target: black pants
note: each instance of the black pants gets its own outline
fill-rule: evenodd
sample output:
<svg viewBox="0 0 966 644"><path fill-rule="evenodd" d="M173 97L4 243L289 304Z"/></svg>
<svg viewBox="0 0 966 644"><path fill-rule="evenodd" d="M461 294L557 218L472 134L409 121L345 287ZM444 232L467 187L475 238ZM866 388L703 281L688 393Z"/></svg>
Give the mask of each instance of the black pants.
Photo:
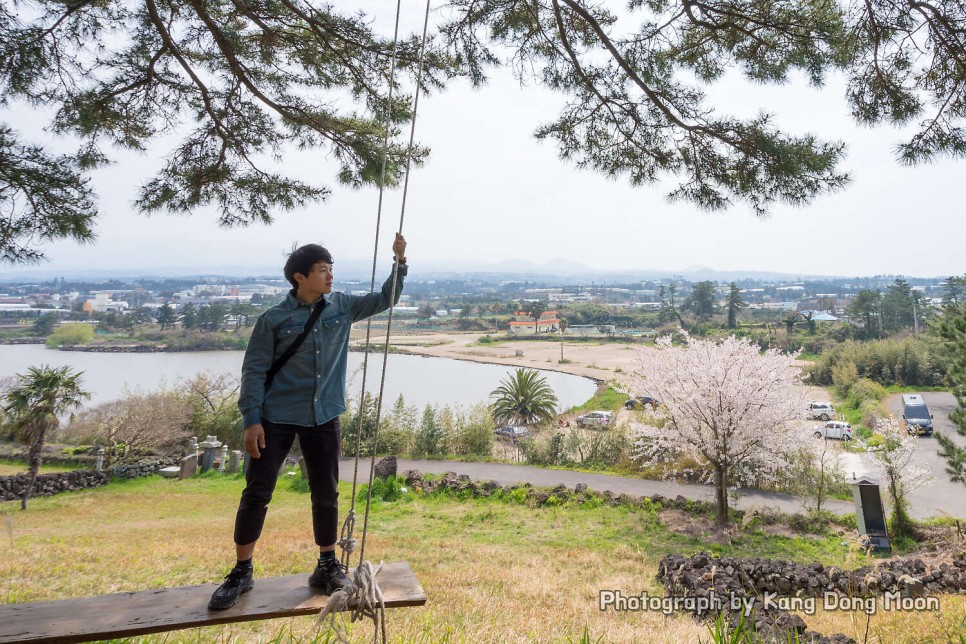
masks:
<svg viewBox="0 0 966 644"><path fill-rule="evenodd" d="M336 543L338 532L338 487L341 432L338 417L321 425L310 427L274 423L267 421L262 422L265 433L265 447L260 449L261 455L258 459L252 458L246 473L246 487L242 494L235 521L234 540L239 546L256 542L260 535L281 467L297 436L307 469L311 496L314 535L317 546L328 546Z"/></svg>

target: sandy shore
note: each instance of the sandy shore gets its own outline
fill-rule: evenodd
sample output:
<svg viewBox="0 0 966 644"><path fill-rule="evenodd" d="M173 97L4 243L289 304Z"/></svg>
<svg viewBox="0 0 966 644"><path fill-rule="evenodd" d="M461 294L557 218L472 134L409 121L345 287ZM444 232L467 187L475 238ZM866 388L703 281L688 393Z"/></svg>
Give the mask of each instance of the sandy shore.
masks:
<svg viewBox="0 0 966 644"><path fill-rule="evenodd" d="M434 332L414 333L403 330L399 332L394 331L390 337L390 345L405 353L556 371L590 378L600 383L607 383L631 373L639 363L641 353L654 349L642 345L600 341L560 342L521 340L490 344L479 344L480 332ZM807 387L806 397L813 400L828 400L829 393L822 387ZM365 329L361 324L358 329L353 329L352 342L353 347L365 346ZM371 343L381 344L385 337L385 330L373 327ZM565 361L561 363L561 347Z"/></svg>
<svg viewBox="0 0 966 644"><path fill-rule="evenodd" d="M395 333L390 336L390 345L400 351L413 354L556 371L591 378L598 381L611 381L622 372L628 372L634 368L641 346L615 343L563 342L562 347L565 362L561 363L561 342L554 342L525 340L481 345L477 342L483 334L478 332L411 333L405 332ZM354 330L352 344L355 348L363 346L365 337L364 329ZM374 330L371 342L381 344L384 338L384 330L377 336Z"/></svg>

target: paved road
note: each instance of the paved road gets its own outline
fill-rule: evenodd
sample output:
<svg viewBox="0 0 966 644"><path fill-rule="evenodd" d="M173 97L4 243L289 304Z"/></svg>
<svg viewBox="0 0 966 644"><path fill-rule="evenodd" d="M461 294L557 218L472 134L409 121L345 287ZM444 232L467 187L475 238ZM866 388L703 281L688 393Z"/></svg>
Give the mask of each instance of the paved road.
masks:
<svg viewBox="0 0 966 644"><path fill-rule="evenodd" d="M709 485L673 483L612 475L546 469L523 465L399 459L399 471L415 469L427 473L441 474L449 471L467 475L474 480L494 480L502 485L528 482L536 486L552 487L562 483L572 489L579 482L594 490L645 496L659 494L672 498L678 495L695 500L714 501L714 488ZM916 462L928 468L935 481L910 495L910 514L917 519L949 515L966 518L966 486L951 482L944 469L946 462L937 455L938 445L934 439L924 437ZM765 506L778 507L782 512L801 512L805 509L800 498L793 495L742 489L736 505L739 510ZM952 393L923 393L934 419L934 428L964 445L966 440L958 436L948 414L957 406ZM875 466L866 455L842 453L847 478L866 476L881 477ZM829 510L842 514L854 512L854 503L846 501L831 501ZM353 459L343 458L340 470L342 480L352 480ZM886 407L901 417L901 396L886 399ZM368 459L360 463L359 481L368 481Z"/></svg>
<svg viewBox="0 0 966 644"><path fill-rule="evenodd" d="M462 462L400 459L398 463L399 471L416 469L424 473L444 473L450 471L467 475L473 480L494 480L502 485L528 482L536 486L551 487L562 484L572 489L578 483L584 483L591 489L600 492L607 490L616 493L625 493L640 496L659 494L672 498L681 495L688 499L714 501L714 489L711 485L680 484L611 475L547 469L522 465L491 463L466 463ZM800 512L804 510L800 500L792 495L750 490L742 490L737 503L738 510L764 506L776 507L785 512ZM851 502L831 501L830 509L841 514L854 512L854 506ZM351 481L353 473L353 460L343 458L340 470L341 479ZM368 481L369 460L360 463L360 481Z"/></svg>
<svg viewBox="0 0 966 644"><path fill-rule="evenodd" d="M928 469L934 480L908 496L914 516L946 516L966 517L966 486L951 481L945 470L945 460L938 455L939 445L933 437L920 437L918 453L914 456L913 463ZM942 433L961 445L966 445L966 440L958 434L948 415L958 406L952 393L938 392L924 392L923 397L932 415L935 431ZM866 454L843 454L843 461L848 477L869 477L882 480L881 469ZM902 415L901 395L894 395L884 400L884 406L898 418Z"/></svg>

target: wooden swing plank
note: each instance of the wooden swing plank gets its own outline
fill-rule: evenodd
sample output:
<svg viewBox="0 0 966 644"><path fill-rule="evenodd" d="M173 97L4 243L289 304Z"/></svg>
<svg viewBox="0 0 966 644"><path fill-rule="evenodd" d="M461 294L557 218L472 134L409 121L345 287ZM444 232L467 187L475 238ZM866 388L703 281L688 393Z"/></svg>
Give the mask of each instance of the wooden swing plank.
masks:
<svg viewBox="0 0 966 644"><path fill-rule="evenodd" d="M308 573L282 577L255 579L255 589L242 595L238 603L230 609L219 611L208 610L207 603L219 583L122 593L92 597L6 605L0 606L0 643L53 643L84 642L228 623L317 614L329 599L307 585ZM425 605L427 597L407 562L384 564L376 578L388 609Z"/></svg>

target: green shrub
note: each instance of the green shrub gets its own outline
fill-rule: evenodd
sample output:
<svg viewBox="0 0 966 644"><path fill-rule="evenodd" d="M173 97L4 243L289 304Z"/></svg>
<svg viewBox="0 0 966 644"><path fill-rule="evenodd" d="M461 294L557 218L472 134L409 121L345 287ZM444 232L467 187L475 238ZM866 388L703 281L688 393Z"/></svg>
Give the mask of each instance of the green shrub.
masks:
<svg viewBox="0 0 966 644"><path fill-rule="evenodd" d="M391 502L399 500L404 494L404 486L405 480L401 477L397 476L393 476L385 479L379 478L373 478L372 489L372 500ZM357 502L365 503L368 493L369 486L366 484L360 487L356 497Z"/></svg>
<svg viewBox="0 0 966 644"><path fill-rule="evenodd" d="M835 384L835 367L851 361L855 366L859 377L867 378L885 386L944 386L946 377L946 369L939 353L941 345L915 337L900 339L889 339L866 342L847 341L822 353L820 359L807 368L812 384L825 386Z"/></svg>
<svg viewBox="0 0 966 644"><path fill-rule="evenodd" d="M860 407L864 402L869 401L877 402L883 400L887 395L886 389L881 385L867 378L860 378L853 383L849 390L848 399L850 404L855 407Z"/></svg>
<svg viewBox="0 0 966 644"><path fill-rule="evenodd" d="M877 420L888 418L890 414L888 410L878 401L870 399L865 399L859 406L859 411L862 425L866 427L875 427Z"/></svg>
<svg viewBox="0 0 966 644"><path fill-rule="evenodd" d="M867 449L871 449L879 447L885 444L886 440L884 436L878 433L870 432L870 436L866 440L866 445Z"/></svg>
<svg viewBox="0 0 966 644"><path fill-rule="evenodd" d="M843 398L847 398L852 386L858 381L859 377L858 371L855 363L851 361L843 361L832 367L832 381L838 395Z"/></svg>
<svg viewBox="0 0 966 644"><path fill-rule="evenodd" d="M579 406L571 408L568 413L582 413L597 410L613 411L617 410L623 406L628 397L625 393L615 389L613 386L609 385L603 389L599 389L590 400Z"/></svg>
<svg viewBox="0 0 966 644"><path fill-rule="evenodd" d="M94 338L94 329L91 325L83 323L69 323L60 325L47 337L46 344L50 347L83 345L92 342Z"/></svg>

